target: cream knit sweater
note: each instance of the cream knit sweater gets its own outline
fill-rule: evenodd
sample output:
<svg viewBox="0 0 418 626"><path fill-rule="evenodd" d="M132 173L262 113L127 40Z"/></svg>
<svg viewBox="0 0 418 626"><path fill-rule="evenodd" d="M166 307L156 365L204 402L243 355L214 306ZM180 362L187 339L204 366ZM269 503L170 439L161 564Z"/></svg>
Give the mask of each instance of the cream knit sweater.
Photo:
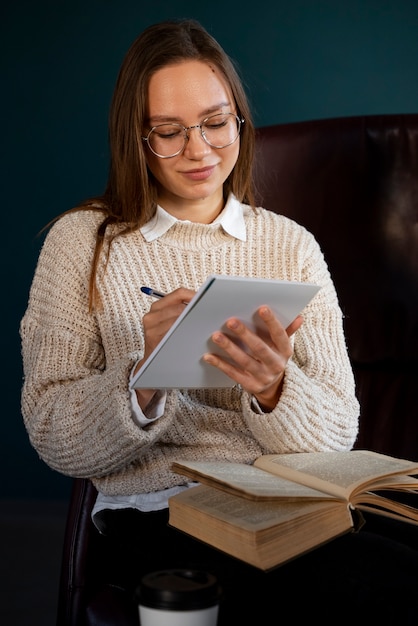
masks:
<svg viewBox="0 0 418 626"><path fill-rule="evenodd" d="M220 459L249 463L263 453L351 449L357 434L359 409L342 327L342 314L322 253L311 234L291 220L262 208L256 213L245 208L247 242L229 236L219 224L176 223L161 237L147 243L139 231L114 240L105 272L100 266L99 287L104 309L88 314L88 286L95 235L102 214L85 210L62 217L50 230L40 253L27 308L21 324L24 377L22 393L22 412L31 443L49 466L66 475L91 478L98 489L108 495L126 495L155 491L181 484L182 478L169 470L173 459ZM128 388L130 372L143 350L142 316L150 307L150 299L139 291L142 285L150 285L165 293L183 285L196 290L211 273L307 281L323 286L304 312L304 323L295 336L294 354L287 366L282 395L274 412L260 415L252 410L251 397L237 386L231 389L193 390L168 390L164 415L143 429L134 423Z"/></svg>

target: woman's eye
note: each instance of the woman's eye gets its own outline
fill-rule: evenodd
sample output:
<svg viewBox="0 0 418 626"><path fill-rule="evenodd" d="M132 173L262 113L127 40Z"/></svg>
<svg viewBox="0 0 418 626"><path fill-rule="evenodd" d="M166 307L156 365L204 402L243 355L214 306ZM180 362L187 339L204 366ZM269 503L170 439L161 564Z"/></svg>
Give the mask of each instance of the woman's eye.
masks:
<svg viewBox="0 0 418 626"><path fill-rule="evenodd" d="M158 132L158 136L163 139L168 139L172 138L177 137L181 134L179 130L173 130L169 131L163 131Z"/></svg>
<svg viewBox="0 0 418 626"><path fill-rule="evenodd" d="M216 121L210 122L205 124L206 127L210 129L215 129L224 127L227 123L227 122L228 121L224 120L217 121L215 122Z"/></svg>

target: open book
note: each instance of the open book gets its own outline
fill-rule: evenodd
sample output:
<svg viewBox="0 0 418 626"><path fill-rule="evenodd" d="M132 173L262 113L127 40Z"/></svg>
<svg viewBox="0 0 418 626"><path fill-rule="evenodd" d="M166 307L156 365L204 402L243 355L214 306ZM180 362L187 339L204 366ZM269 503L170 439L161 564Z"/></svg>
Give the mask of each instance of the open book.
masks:
<svg viewBox="0 0 418 626"><path fill-rule="evenodd" d="M237 316L260 334L266 334L266 327L254 315L260 305L268 305L273 309L281 323L287 327L304 308L321 288L317 285L302 282L218 275L210 275L136 374L130 384L130 388L199 388L232 387L236 382L215 367L204 362L201 357L206 352L223 353L210 339L212 333L222 328L225 333L224 325L229 317Z"/></svg>
<svg viewBox="0 0 418 626"><path fill-rule="evenodd" d="M326 452L262 455L252 465L212 461L178 461L173 463L172 470L200 484L169 498L169 524L229 554L264 570L270 569L294 558L342 534L359 529L363 522L361 512L367 511L401 520L418 525L418 509L405 502L408 497L418 502L418 469L418 463L364 450L355 450L347 452Z"/></svg>

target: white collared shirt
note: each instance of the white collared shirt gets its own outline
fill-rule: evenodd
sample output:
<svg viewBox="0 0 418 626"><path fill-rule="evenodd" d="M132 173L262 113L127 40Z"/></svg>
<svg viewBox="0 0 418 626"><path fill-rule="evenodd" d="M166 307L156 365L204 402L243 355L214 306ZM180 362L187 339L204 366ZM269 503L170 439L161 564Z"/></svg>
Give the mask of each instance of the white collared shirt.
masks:
<svg viewBox="0 0 418 626"><path fill-rule="evenodd" d="M239 202L232 193L228 199L223 210L211 224L220 224L225 232L235 238L246 241L246 228L244 218L246 207ZM176 222L181 221L176 218L159 205L158 204L156 212L152 218L140 230L146 241L150 242L164 235ZM191 220L184 220L185 224Z"/></svg>

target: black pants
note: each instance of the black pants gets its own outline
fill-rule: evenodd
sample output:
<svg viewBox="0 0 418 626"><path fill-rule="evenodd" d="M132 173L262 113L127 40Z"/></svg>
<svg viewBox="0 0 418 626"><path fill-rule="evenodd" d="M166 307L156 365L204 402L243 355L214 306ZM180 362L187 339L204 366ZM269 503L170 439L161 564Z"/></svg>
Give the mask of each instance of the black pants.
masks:
<svg viewBox="0 0 418 626"><path fill-rule="evenodd" d="M316 620L323 624L339 624L349 619L362 623L398 624L418 626L418 606L415 601L418 588L418 526L392 520L374 515L365 516L366 523L359 532L345 535L269 572L264 572L220 552L168 526L168 511L142 513L130 509L102 513L102 519L107 535L96 535L100 562L95 564L100 584L124 588L135 605L134 592L143 574L161 569L190 567L210 571L217 576L223 591L219 617L219 626L251 626L268 620L274 625L290 618L292 622L301 623Z"/></svg>

